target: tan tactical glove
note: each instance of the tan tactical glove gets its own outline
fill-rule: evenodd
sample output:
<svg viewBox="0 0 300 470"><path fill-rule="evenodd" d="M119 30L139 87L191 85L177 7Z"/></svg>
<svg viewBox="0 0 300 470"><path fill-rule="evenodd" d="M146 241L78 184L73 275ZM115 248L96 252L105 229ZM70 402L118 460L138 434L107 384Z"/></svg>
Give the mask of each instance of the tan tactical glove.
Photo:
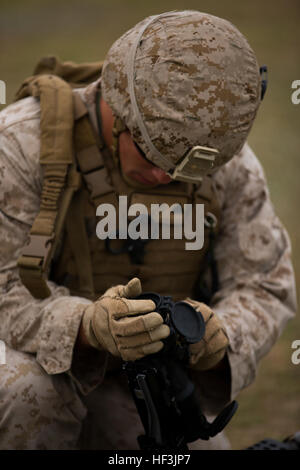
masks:
<svg viewBox="0 0 300 470"><path fill-rule="evenodd" d="M224 357L229 341L225 330L220 319L206 304L194 301L191 299L184 300L194 307L198 311L200 311L203 316L205 323L205 334L201 341L195 344L191 344L189 348L190 352L190 366L192 369L205 371L212 368L218 364Z"/></svg>
<svg viewBox="0 0 300 470"><path fill-rule="evenodd" d="M98 349L103 349L108 351L113 355L119 357L127 361L132 361L157 352L162 349L163 345L162 339L167 337L170 333L169 327L163 323L163 319L160 314L154 311L156 306L154 302L150 300L130 300L130 298L138 296L141 292L141 284L139 279L133 278L126 286L120 285L110 288L95 302L87 307L83 316L82 324L85 335L90 345Z"/></svg>

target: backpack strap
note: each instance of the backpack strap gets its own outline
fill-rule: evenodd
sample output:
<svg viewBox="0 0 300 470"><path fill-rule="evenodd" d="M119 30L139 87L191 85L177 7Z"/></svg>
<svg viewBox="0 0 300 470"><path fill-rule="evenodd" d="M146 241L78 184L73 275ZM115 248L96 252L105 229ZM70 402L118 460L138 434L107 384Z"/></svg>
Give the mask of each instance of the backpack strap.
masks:
<svg viewBox="0 0 300 470"><path fill-rule="evenodd" d="M43 185L41 197L40 209L30 231L29 242L24 248L21 256L18 261L20 277L23 283L34 297L42 299L50 296L50 290L46 282L51 261L60 238L66 214L74 193L81 186L81 175L77 171L73 155L73 137L74 115L72 89L65 81L51 74L28 78L22 88L22 97L31 95L40 99L41 107L41 139L40 160L43 170Z"/></svg>
<svg viewBox="0 0 300 470"><path fill-rule="evenodd" d="M81 227L79 213L82 207L82 201L80 195L74 198L74 193L84 184L88 187L93 203L99 196L114 191L109 182L101 151L103 144L91 124L87 108L77 92L72 90L68 83L58 77L51 75L42 75L28 78L21 88L20 97L32 95L40 99L41 107L41 140L40 163L43 168L44 177L41 198L40 210L31 228L29 242L24 248L21 256L18 261L20 277L23 283L35 298L43 299L51 294L47 281L52 261L57 247L61 239L64 226L72 233L72 241L82 290L87 297L93 296L94 291L92 270L88 244L84 227Z"/></svg>

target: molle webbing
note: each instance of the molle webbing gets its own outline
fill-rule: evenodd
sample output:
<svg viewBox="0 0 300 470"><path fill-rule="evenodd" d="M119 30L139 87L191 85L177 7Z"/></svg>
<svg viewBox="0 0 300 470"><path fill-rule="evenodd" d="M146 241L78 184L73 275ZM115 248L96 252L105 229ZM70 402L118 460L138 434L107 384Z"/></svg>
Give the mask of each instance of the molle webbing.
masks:
<svg viewBox="0 0 300 470"><path fill-rule="evenodd" d="M96 235L96 228L97 222L95 201L91 201L90 192L83 186L73 199L70 210L67 216L65 237L61 253L61 258L56 260L54 268L51 273L51 279L69 288L72 295L85 296L94 300L104 293L107 288L117 284L123 284L133 277L138 276L141 280L144 291L154 291L171 295L177 299L183 299L193 295L193 288L204 266L205 255L209 247L209 228L205 228L205 243L203 249L196 251L186 251L185 246L185 239L181 240L172 239L166 240L161 239L153 240L146 244L144 262L140 264L132 262L128 253L113 254L107 251L106 241L98 239ZM210 181L190 199L188 192L184 194L180 182L175 188L168 185L145 192L137 191L127 187L127 193L123 185L122 194L128 196L128 205L134 203L144 203L148 209L151 203L166 203L170 206L174 203L184 204L188 202L205 203L205 214L212 213L219 219L218 207L214 193L211 189ZM115 190L97 197L97 204L110 202L115 208L117 221L119 208ZM83 247L88 254L84 258L91 260L87 272L80 260L83 254ZM111 247L118 251L124 240L111 240ZM87 291L87 278L92 279L93 283L94 295L89 294L92 290ZM75 241L74 234L78 237L79 227L83 238ZM86 244L90 246L86 251ZM73 215L76 214L76 223Z"/></svg>

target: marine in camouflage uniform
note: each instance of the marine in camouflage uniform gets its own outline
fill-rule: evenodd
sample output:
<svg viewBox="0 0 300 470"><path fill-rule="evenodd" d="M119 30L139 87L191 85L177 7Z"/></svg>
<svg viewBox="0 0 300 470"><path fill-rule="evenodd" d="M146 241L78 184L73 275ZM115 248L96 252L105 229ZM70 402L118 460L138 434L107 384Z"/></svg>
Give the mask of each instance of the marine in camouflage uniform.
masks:
<svg viewBox="0 0 300 470"><path fill-rule="evenodd" d="M144 20L115 43L108 54L101 78L87 87L77 91L87 107L92 126L99 132L96 116L97 90L101 87L103 96L116 116L120 118L148 159L176 179L177 163L189 148L199 145L218 150L214 168L207 168L206 161L196 168L183 167L183 180L197 174L204 178L191 184L200 190L205 181L207 171L211 169L210 181L221 212L215 248L215 257L218 264L219 288L210 300L209 304L227 342L222 354L221 367L201 367L203 344L196 345L190 371L205 413L212 416L254 380L258 363L279 337L286 323L296 312L296 298L289 237L274 211L261 165L245 141L259 105L260 85L257 63L251 49L241 34L229 22L196 12L172 13ZM103 449L137 449L136 436L144 432L127 388L125 376L120 372L120 359L125 350L118 346L114 355L107 342L115 334L97 323L104 304L103 298L95 302L87 296L77 295L73 284L55 282L55 275L47 282L52 294L44 299L35 299L21 281L17 264L40 206L43 178L40 162L40 103L35 97L29 97L7 107L0 115L1 240L0 265L1 307L0 338L6 342L6 365L0 365L0 449L72 449L85 447ZM186 286L179 291L182 282L178 266L171 294L179 293L201 311L205 308ZM224 437L218 436L207 442L197 441L189 446L194 449L229 448ZM99 275L97 296L102 295L108 287L121 283L122 277L108 273L108 278ZM156 280L146 275L142 267L139 272L128 272L127 281L137 273L147 290L157 290ZM94 347L79 348L79 332L86 318L86 337ZM169 275L162 274L160 281L165 283ZM121 139L123 127L114 136ZM93 330L93 338L88 337L90 326ZM112 271L115 258L109 258ZM185 43L178 41L184 32ZM130 79L136 83L135 87L130 87ZM122 302L129 305L125 294ZM145 266L150 261L146 253ZM108 255L103 254L103 265Z"/></svg>

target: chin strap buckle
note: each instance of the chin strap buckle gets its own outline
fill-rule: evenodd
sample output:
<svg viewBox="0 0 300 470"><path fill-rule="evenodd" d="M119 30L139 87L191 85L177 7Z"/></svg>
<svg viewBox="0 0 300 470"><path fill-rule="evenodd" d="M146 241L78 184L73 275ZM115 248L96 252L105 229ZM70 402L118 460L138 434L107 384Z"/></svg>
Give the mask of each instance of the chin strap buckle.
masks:
<svg viewBox="0 0 300 470"><path fill-rule="evenodd" d="M213 169L216 165L217 156L220 152L216 149L202 146L194 146L178 164L172 172L166 173L171 177L176 180L191 182L198 182L202 180L203 176L209 171Z"/></svg>

